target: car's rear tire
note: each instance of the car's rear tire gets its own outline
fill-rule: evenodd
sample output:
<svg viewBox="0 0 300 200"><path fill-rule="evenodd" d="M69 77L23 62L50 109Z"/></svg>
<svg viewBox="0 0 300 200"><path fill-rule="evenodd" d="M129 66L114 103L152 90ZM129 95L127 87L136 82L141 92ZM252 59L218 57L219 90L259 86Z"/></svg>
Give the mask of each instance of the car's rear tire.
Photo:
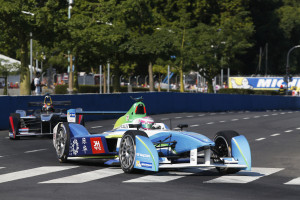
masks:
<svg viewBox="0 0 300 200"><path fill-rule="evenodd" d="M21 122L20 115L19 113L11 113L9 119L9 132L13 133L13 137L12 138L9 134L9 138L12 140L19 140L20 138L19 134L19 130Z"/></svg>
<svg viewBox="0 0 300 200"><path fill-rule="evenodd" d="M142 136L148 137L148 136L145 132L136 130L129 130L131 131L126 131L123 136L120 143L119 154L119 158L122 170L126 173L133 173L137 171L138 170L134 168L135 161L136 147L136 143L135 136L139 135Z"/></svg>
<svg viewBox="0 0 300 200"><path fill-rule="evenodd" d="M67 122L65 122L58 125L60 126L57 129L57 131L53 137L54 141L54 145L56 152L58 158L61 163L63 163L67 162L68 154L69 154L70 136L70 131L69 126Z"/></svg>
<svg viewBox="0 0 300 200"><path fill-rule="evenodd" d="M226 130L228 131L221 131L217 133L216 134L214 138L215 145L214 150L215 157L232 157L232 147L231 140L232 138L240 135L240 134L236 132L231 130ZM220 173L225 174L231 174L240 171L240 169L238 168L224 168L216 167L216 168Z"/></svg>

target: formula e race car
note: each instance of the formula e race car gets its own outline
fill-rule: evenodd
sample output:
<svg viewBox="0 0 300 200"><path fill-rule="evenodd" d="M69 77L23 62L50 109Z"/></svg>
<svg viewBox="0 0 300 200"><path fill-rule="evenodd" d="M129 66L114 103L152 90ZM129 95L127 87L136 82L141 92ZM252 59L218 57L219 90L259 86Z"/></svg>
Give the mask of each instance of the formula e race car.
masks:
<svg viewBox="0 0 300 200"><path fill-rule="evenodd" d="M53 132L53 128L57 125L58 122L67 122L67 117L66 113L67 109L62 109L54 108L54 106L70 106L72 102L68 101L53 101L49 95L46 95L43 102L29 102L27 106L32 107L39 106L43 108L41 109L30 110L31 114L26 116L26 110L16 110L16 112L10 114L9 121L9 139L20 139L21 136L28 136L47 135L52 136ZM80 118L81 121L79 123L83 124L83 118Z"/></svg>
<svg viewBox="0 0 300 200"><path fill-rule="evenodd" d="M251 154L249 145L247 139L243 136L234 131L221 131L216 134L213 140L199 133L183 131L182 129L188 126L182 124L178 126L182 131L171 130L163 123L154 123L153 119L147 116L145 106L141 98L137 98L136 101L127 113L118 119L111 131L95 134L91 134L84 126L75 123L78 115L97 113L92 111L84 113L84 111L78 112L74 109L68 110L68 122L59 122L54 129L53 142L58 158L60 162L66 162L73 157L90 158L100 158L109 159L104 163L111 164L118 161L125 173L131 173L140 170L158 171L163 168L211 167L216 167L221 173L234 173L240 170L251 170ZM98 112L98 114L120 114L123 112Z"/></svg>

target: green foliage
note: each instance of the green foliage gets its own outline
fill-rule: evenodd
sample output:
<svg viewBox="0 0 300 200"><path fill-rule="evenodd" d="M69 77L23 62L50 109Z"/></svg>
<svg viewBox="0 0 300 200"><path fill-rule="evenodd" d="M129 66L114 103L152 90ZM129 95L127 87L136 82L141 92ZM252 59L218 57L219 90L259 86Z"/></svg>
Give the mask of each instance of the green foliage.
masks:
<svg viewBox="0 0 300 200"><path fill-rule="evenodd" d="M170 65L175 72L179 73L182 81L183 73L191 70L198 71L206 78L211 89L211 79L220 73L220 69L230 67L232 74L272 73L276 74L285 73L286 52L293 46L300 44L300 2L295 0L225 0L219 1L213 0L118 0L76 0L72 6L71 16L68 20L68 1L57 1L53 0L41 1L32 0L22 1L14 0L10 1L0 0L0 52L14 58L20 59L22 64L21 77L21 90L28 90L30 81L28 77L29 51L29 32L33 33L33 56L42 62L42 51L45 55L44 69L51 66L56 69L58 73L66 72L68 64L67 57L69 50L75 58L75 64L76 70L90 72L91 67L98 69L100 64L104 65L111 64L111 72L114 76L114 91L120 91L119 84L119 76L145 75L152 76L152 64L154 72L163 74L165 69L155 67ZM265 47L267 43L269 47L268 62L268 69L256 69L260 47ZM300 73L300 51L295 51L291 56L290 63L292 73ZM22 11L34 13L34 15L26 14ZM265 52L262 58L266 58Z"/></svg>
<svg viewBox="0 0 300 200"><path fill-rule="evenodd" d="M78 93L99 93L99 86L95 85L79 85L79 89Z"/></svg>
<svg viewBox="0 0 300 200"><path fill-rule="evenodd" d="M56 85L54 91L55 94L67 94L68 92L67 87L68 89L68 85Z"/></svg>
<svg viewBox="0 0 300 200"><path fill-rule="evenodd" d="M225 88L227 89L221 89L217 92L220 94L237 94L250 95L248 94L257 95L279 95L279 92L278 91L264 90L259 90L243 89L231 89Z"/></svg>

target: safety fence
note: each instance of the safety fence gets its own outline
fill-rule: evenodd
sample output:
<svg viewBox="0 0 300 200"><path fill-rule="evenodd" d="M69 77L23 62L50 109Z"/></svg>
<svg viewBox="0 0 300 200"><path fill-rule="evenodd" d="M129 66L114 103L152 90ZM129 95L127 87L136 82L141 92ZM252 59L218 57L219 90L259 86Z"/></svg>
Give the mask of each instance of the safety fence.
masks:
<svg viewBox="0 0 300 200"><path fill-rule="evenodd" d="M300 97L280 96L248 95L217 94L197 93L179 93L157 92L149 92L145 93L133 93L111 94L100 94L56 95L52 95L52 101L66 101L70 100L73 103L66 109L73 108L81 108L86 111L127 111L135 101L129 97L143 97L146 106L146 110L149 115L166 113L189 112L210 112L233 111L243 110L256 111L280 109L285 110L298 110L300 107ZM0 129L8 129L8 122L9 115L17 110L22 110L39 109L41 108L28 107L28 102L40 102L44 100L44 96L0 96L0 112ZM117 116L89 116L84 119L89 120L114 118Z"/></svg>

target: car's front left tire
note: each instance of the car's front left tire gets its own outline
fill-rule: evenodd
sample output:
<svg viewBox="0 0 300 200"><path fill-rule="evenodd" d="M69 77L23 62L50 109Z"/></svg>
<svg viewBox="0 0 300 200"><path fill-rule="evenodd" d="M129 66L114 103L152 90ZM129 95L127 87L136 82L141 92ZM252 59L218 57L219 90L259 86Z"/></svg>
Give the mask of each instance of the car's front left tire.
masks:
<svg viewBox="0 0 300 200"><path fill-rule="evenodd" d="M145 132L136 130L129 130L131 131L126 131L123 136L120 143L119 154L119 158L122 170L126 173L132 173L137 171L134 167L135 161L136 147L136 143L135 136L139 135L142 136L148 137L148 136Z"/></svg>

